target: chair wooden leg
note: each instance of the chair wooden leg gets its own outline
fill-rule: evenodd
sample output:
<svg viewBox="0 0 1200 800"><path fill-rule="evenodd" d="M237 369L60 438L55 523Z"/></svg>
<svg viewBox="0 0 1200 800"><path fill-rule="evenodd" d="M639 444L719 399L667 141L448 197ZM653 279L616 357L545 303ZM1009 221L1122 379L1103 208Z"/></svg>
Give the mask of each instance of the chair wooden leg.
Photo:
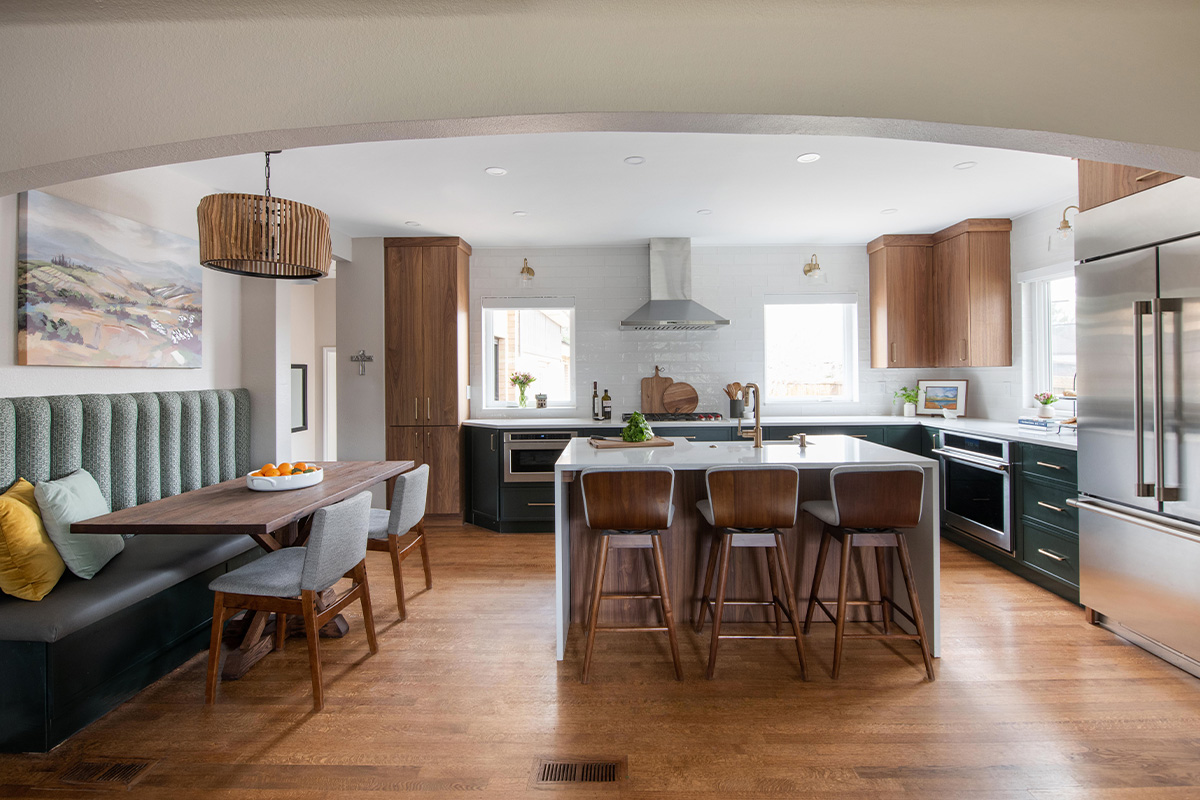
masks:
<svg viewBox="0 0 1200 800"><path fill-rule="evenodd" d="M314 711L322 711L324 703L319 646L319 631L316 620L317 612L316 606L317 600L317 594L311 590L304 590L301 595L303 615L306 637L308 646L313 693L313 703Z"/></svg>
<svg viewBox="0 0 1200 800"><path fill-rule="evenodd" d="M873 548L875 556L878 582L880 594L883 632L888 635L891 631L891 594L887 584L887 562L885 556L887 548L877 546Z"/></svg>
<svg viewBox="0 0 1200 800"><path fill-rule="evenodd" d="M776 548L778 555L777 564L779 571L779 579L782 584L782 589L796 645L797 653L803 680L807 681L809 677L798 615L798 611L792 584L784 559L784 546L782 534L775 532ZM779 613L777 610L776 615L778 620Z"/></svg>
<svg viewBox="0 0 1200 800"><path fill-rule="evenodd" d="M810 631L818 596L818 592L827 557L832 536L827 526L824 526L816 562L814 575L805 617L803 632L807 635Z"/></svg>
<svg viewBox="0 0 1200 800"><path fill-rule="evenodd" d="M388 546L392 564L399 617L401 621L406 620L406 611L400 551L400 537L396 535L388 535Z"/></svg>
<svg viewBox="0 0 1200 800"><path fill-rule="evenodd" d="M659 533L654 533L651 537L659 595L664 622L667 629L675 672L676 680L682 680L683 676L673 611L669 593L666 568Z"/></svg>
<svg viewBox="0 0 1200 800"><path fill-rule="evenodd" d="M360 602L362 606L364 625L370 653L374 654L378 652L378 647L371 603L367 573L364 560L357 565L353 571L355 580L361 588Z"/></svg>
<svg viewBox="0 0 1200 800"><path fill-rule="evenodd" d="M222 592L215 592L211 634L207 670L205 703L213 706L215 700L219 676L221 646L225 615L224 598Z"/></svg>
<svg viewBox="0 0 1200 800"><path fill-rule="evenodd" d="M594 574L594 584L589 618L581 683L585 684L589 682L594 643L600 607L600 598L604 579L610 535L604 533L600 538L600 542Z"/></svg>
<svg viewBox="0 0 1200 800"><path fill-rule="evenodd" d="M427 546L427 540L424 527L424 522L422 518L415 527L418 532L419 544L425 576L426 589L432 589L432 575L429 556Z"/></svg>
<svg viewBox="0 0 1200 800"><path fill-rule="evenodd" d="M700 600L700 606L693 629L698 633L702 630L707 612L712 582L719 554L720 542L720 535L710 538L710 549L706 573L703 585L703 590Z"/></svg>
<svg viewBox="0 0 1200 800"><path fill-rule="evenodd" d="M775 548L764 548L767 565L768 592L772 603L770 609L776 635L780 635L782 631L782 616L778 604L782 599L782 591L779 586L776 569Z"/></svg>
<svg viewBox="0 0 1200 800"><path fill-rule="evenodd" d="M725 532L720 537L721 548L715 602L713 613L713 625L711 635L709 660L707 670L707 679L712 680L715 676L715 669L719 643L720 631L729 573L731 548L732 544L732 534Z"/></svg>
<svg viewBox="0 0 1200 800"><path fill-rule="evenodd" d="M917 629L922 657L925 665L928 680L932 682L936 679L918 596L916 591L907 544L903 534L896 534L899 558L904 580L908 594L914 622Z"/></svg>
<svg viewBox="0 0 1200 800"><path fill-rule="evenodd" d="M287 636L287 615L283 612L275 612L275 624L276 622L274 649L278 651L284 650Z"/></svg>
<svg viewBox="0 0 1200 800"><path fill-rule="evenodd" d="M837 610L835 624L835 642L834 661L832 669L832 677L835 681L839 676L843 651L845 624L846 620L848 580L853 538L853 534L847 533L843 536L840 562Z"/></svg>

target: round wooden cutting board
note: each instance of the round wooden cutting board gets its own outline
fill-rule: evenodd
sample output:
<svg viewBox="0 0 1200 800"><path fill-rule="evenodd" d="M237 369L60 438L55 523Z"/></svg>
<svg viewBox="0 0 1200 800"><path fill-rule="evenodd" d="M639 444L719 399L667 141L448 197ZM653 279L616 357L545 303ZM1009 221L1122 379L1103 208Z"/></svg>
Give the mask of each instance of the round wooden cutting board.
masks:
<svg viewBox="0 0 1200 800"><path fill-rule="evenodd" d="M695 389L689 383L675 382L666 388L663 394L663 404L667 412L674 413L689 413L695 411L698 405L698 395Z"/></svg>

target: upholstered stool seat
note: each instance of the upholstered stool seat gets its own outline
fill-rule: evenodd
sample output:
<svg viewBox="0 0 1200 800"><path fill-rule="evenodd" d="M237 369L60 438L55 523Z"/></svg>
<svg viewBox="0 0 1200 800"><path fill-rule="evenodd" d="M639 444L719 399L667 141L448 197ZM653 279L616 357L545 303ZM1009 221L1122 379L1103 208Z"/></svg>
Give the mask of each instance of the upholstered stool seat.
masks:
<svg viewBox="0 0 1200 800"><path fill-rule="evenodd" d="M815 517L824 523L830 525L838 526L838 513L832 501L807 501L800 505L801 510Z"/></svg>

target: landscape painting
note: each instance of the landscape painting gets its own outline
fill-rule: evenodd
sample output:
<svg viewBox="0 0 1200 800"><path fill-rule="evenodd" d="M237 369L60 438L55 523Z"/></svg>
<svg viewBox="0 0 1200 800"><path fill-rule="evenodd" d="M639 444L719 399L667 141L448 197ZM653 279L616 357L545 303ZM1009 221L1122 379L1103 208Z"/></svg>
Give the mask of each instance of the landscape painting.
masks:
<svg viewBox="0 0 1200 800"><path fill-rule="evenodd" d="M18 364L26 365L175 368L200 368L202 361L202 276L197 241L33 190L20 196L17 280L17 322Z"/></svg>
<svg viewBox="0 0 1200 800"><path fill-rule="evenodd" d="M966 410L967 390L968 382L964 380L918 380L918 387L921 400L917 413L933 415L940 415L946 412L956 415L964 415Z"/></svg>

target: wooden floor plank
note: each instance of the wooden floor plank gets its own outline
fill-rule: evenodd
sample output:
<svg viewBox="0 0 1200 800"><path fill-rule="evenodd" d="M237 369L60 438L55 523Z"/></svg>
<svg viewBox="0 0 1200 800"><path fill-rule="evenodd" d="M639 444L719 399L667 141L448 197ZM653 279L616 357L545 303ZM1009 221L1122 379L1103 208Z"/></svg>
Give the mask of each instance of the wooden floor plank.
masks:
<svg viewBox="0 0 1200 800"><path fill-rule="evenodd" d="M869 798L873 800L1075 800L1171 800L1200 795L1200 681L1084 622L1080 609L951 544L943 543L943 657L937 662L938 682L926 684L917 648L870 641L848 641L841 680L831 681L832 625L817 625L806 641L812 680L803 683L786 641L731 641L723 648L717 680L703 679L709 634L679 628L686 681L674 681L665 637L652 634L598 636L591 684L578 683L583 638L573 629L564 663L553 660L553 539L545 535L501 535L446 522L428 526L435 589L413 594L407 621L399 624L390 592L373 592L380 653L369 657L358 612L349 609L350 635L322 643L327 710L312 714L306 651L295 646L269 656L240 681L221 684L216 707L203 706L204 659L201 655L46 756L0 756L0 797L96 797L95 793L51 788L56 773L84 756L147 758L158 761L126 795L147 798L376 798L383 795L525 797L533 761L540 756L628 756L628 778L617 792L584 788L553 792L574 798ZM387 553L369 553L368 570L375 585L391 585Z"/></svg>

